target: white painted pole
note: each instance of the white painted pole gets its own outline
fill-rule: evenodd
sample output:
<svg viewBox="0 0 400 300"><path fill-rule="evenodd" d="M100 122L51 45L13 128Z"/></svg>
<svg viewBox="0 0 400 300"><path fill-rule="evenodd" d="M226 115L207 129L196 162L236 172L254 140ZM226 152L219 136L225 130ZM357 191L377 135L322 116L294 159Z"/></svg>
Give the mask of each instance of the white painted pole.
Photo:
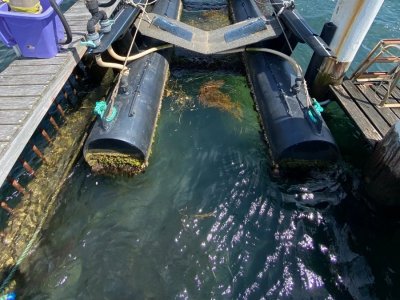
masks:
<svg viewBox="0 0 400 300"><path fill-rule="evenodd" d="M328 86L332 84L334 85L341 84L345 73L348 69L361 45L384 1L385 0L338 0L336 7L332 16L331 22L338 27L329 46L336 56L336 58L328 58L324 60L312 85L312 92L315 97L323 98Z"/></svg>
<svg viewBox="0 0 400 300"><path fill-rule="evenodd" d="M338 27L330 44L330 47L336 54L338 62L348 63L345 72L353 60L372 24L382 5L385 0L338 0L335 10L330 21Z"/></svg>

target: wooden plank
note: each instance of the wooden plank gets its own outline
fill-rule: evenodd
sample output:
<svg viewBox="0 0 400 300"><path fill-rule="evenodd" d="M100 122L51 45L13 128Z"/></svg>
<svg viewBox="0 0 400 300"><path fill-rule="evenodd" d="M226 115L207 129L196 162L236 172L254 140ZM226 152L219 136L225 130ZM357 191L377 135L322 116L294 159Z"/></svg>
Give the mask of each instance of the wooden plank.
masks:
<svg viewBox="0 0 400 300"><path fill-rule="evenodd" d="M4 150L5 150L9 143L5 142L0 142L0 156Z"/></svg>
<svg viewBox="0 0 400 300"><path fill-rule="evenodd" d="M379 99L383 99L385 96L387 92L387 85L378 85L380 86L375 85L371 85L371 89L373 90L373 93L375 93ZM392 93L389 97L387 103L391 104L395 104L399 103L396 99L393 92ZM392 108L388 108L398 117L400 117L400 110L398 109Z"/></svg>
<svg viewBox="0 0 400 300"><path fill-rule="evenodd" d="M350 80L346 80L342 83L344 87L354 100L354 101L364 113L370 121L376 128L379 133L383 136L388 132L390 128L389 124L385 121L375 108L361 92L357 88Z"/></svg>
<svg viewBox="0 0 400 300"><path fill-rule="evenodd" d="M59 71L62 67L62 65L46 65L45 61L43 61L43 65L41 66L9 66L6 70L1 73L1 75L38 75L51 74L55 74L59 72ZM34 78L34 76L31 77Z"/></svg>
<svg viewBox="0 0 400 300"><path fill-rule="evenodd" d="M46 60L43 60L44 64L35 63L26 68L22 64L17 64L6 69L1 75L33 75L56 74L52 81L46 86L39 100L35 102L35 97L27 97L31 100L26 102L25 106L33 105L30 115L26 119L21 126L9 125L4 125L0 126L0 141L6 142L9 141L8 145L2 153L0 157L0 185L4 180L12 168L15 162L46 113L51 104L82 57L87 49L85 46L80 45L80 40L83 34L77 33L73 38L73 42L68 45L63 45L61 51L56 55L57 59L62 58L66 59L64 64L56 64L46 65ZM89 19L90 15L85 7L84 2L79 0L68 11L65 15L78 16ZM7 103L8 107L12 107L15 103L10 102L11 97L3 97L2 91L3 87L0 87L0 103ZM119 5L120 0L117 0L113 5L103 9L109 17L117 5ZM23 97L12 97L17 103L23 101Z"/></svg>
<svg viewBox="0 0 400 300"><path fill-rule="evenodd" d="M83 28L80 26L70 26L71 30L71 31L73 34L75 38L75 41L79 41L77 40L83 38L86 34L87 33L85 28ZM77 37L79 38L76 38Z"/></svg>
<svg viewBox="0 0 400 300"><path fill-rule="evenodd" d="M400 86L399 85L400 83L398 83L395 88L394 91L396 91L396 93L400 95Z"/></svg>
<svg viewBox="0 0 400 300"><path fill-rule="evenodd" d="M0 89L0 93L1 97L26 96L37 96L42 94L47 87L46 85L29 85L27 86L18 86L20 87L12 86L1 86Z"/></svg>
<svg viewBox="0 0 400 300"><path fill-rule="evenodd" d="M86 16L73 14L70 14L67 18L68 23L70 24L70 22L78 21L79 20L86 23L87 26L87 22L90 18L90 13L86 19Z"/></svg>
<svg viewBox="0 0 400 300"><path fill-rule="evenodd" d="M66 60L65 57L61 57L55 56L55 57L47 59L31 59L23 58L15 60L11 65L14 66L41 66L45 64L46 65L60 65L64 64Z"/></svg>
<svg viewBox="0 0 400 300"><path fill-rule="evenodd" d="M14 110L16 111L10 110L0 110L0 125L18 125L22 123L29 113L29 111L23 110Z"/></svg>
<svg viewBox="0 0 400 300"><path fill-rule="evenodd" d="M56 74L36 75L32 79L32 75L6 75L0 74L0 89L1 91L1 86L14 86L35 85L45 85L49 84Z"/></svg>
<svg viewBox="0 0 400 300"><path fill-rule="evenodd" d="M388 122L390 126L394 125L399 119L397 115L389 108L385 107L380 107L378 106L383 98L383 95L381 98L372 88L372 86L361 85L357 85L358 89L362 92L371 104L386 121L387 122Z"/></svg>
<svg viewBox="0 0 400 300"><path fill-rule="evenodd" d="M35 104L39 99L39 96L34 96L26 97L28 96L24 97L0 97L0 106L2 110L28 110L32 109Z"/></svg>
<svg viewBox="0 0 400 300"><path fill-rule="evenodd" d="M70 25L70 28L74 38L72 39L76 41L78 35L78 38L81 38L87 34L86 28L85 26L77 25Z"/></svg>
<svg viewBox="0 0 400 300"><path fill-rule="evenodd" d="M69 20L68 23L71 26L81 26L83 30L84 28L86 31L87 25L87 21L83 19L77 19L73 20Z"/></svg>
<svg viewBox="0 0 400 300"><path fill-rule="evenodd" d="M87 11L88 11L84 3L85 2L81 0L77 0L75 4L68 9L65 13L65 14L80 10Z"/></svg>
<svg viewBox="0 0 400 300"><path fill-rule="evenodd" d="M330 88L345 111L354 122L366 139L373 145L378 141L382 139L382 137L360 109L359 108L345 89L341 86L330 86Z"/></svg>
<svg viewBox="0 0 400 300"><path fill-rule="evenodd" d="M3 125L1 126L0 127L0 142L7 142L11 140L17 131L20 127L21 126L13 125Z"/></svg>
<svg viewBox="0 0 400 300"><path fill-rule="evenodd" d="M86 5L79 5L78 1L74 6L73 6L64 14L67 20L68 20L68 17L73 16L85 16L89 19L91 16L91 15L85 6Z"/></svg>
<svg viewBox="0 0 400 300"><path fill-rule="evenodd" d="M381 84L377 85L375 84L371 84L370 87L375 94L377 95L379 99L383 99L385 96L388 90L387 88L387 84ZM393 91L392 93L387 100L387 103L396 104L397 102L397 101L393 95Z"/></svg>
<svg viewBox="0 0 400 300"><path fill-rule="evenodd" d="M396 86L394 90L392 91L392 95L395 101L396 100L398 102L400 102L400 89Z"/></svg>
<svg viewBox="0 0 400 300"><path fill-rule="evenodd" d="M86 12L82 11L83 12L72 12L67 14L66 17L68 23L71 18L71 20L81 18L81 19L86 21L90 19L91 17L91 15Z"/></svg>

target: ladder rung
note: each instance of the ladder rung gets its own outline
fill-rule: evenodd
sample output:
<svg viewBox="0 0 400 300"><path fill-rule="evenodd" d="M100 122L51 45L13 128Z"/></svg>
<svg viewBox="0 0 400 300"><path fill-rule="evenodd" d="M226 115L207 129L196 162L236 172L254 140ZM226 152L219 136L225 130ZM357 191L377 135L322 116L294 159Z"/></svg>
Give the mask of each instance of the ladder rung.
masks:
<svg viewBox="0 0 400 300"><path fill-rule="evenodd" d="M392 78L390 74L389 76L388 73L384 72L367 72L369 73L364 73L360 75L355 79L358 81L363 81L361 82L370 81L386 81L391 79Z"/></svg>
<svg viewBox="0 0 400 300"><path fill-rule="evenodd" d="M395 63L400 62L400 57L392 56L388 57L380 57L376 59L375 58L375 63Z"/></svg>

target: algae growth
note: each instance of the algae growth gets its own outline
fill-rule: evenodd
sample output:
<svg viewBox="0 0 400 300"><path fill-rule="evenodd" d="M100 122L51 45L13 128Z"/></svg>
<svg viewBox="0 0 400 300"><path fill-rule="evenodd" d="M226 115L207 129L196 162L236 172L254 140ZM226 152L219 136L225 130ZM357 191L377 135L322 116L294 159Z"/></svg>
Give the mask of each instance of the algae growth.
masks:
<svg viewBox="0 0 400 300"><path fill-rule="evenodd" d="M17 206L13 208L13 212L8 219L7 225L1 236L0 250L2 254L0 257L0 271L3 281L9 272L16 266L23 275L25 268L23 260L28 257L38 240L41 231L53 214L56 208L56 198L64 181L65 181L79 154L82 147L86 132L92 120L92 108L93 102L103 96L111 83L112 77L112 73L110 73L105 77L101 85L92 92L82 103L81 109L66 114L64 125L60 127L58 134L44 153L46 160L44 164L35 172L35 177L25 188L29 192L22 196ZM8 289L15 283L11 282Z"/></svg>
<svg viewBox="0 0 400 300"><path fill-rule="evenodd" d="M113 174L130 175L134 175L139 173L143 171L147 165L147 163L144 159L137 158L129 154L120 153L102 152L90 152L85 155L85 159L87 163L91 166L93 172L100 174Z"/></svg>

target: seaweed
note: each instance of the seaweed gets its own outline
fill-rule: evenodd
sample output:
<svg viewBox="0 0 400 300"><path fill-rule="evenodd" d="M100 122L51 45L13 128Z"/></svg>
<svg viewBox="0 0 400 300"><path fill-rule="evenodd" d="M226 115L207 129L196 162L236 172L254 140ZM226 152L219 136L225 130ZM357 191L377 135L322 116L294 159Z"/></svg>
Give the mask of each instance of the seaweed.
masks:
<svg viewBox="0 0 400 300"><path fill-rule="evenodd" d="M220 110L230 112L233 116L239 120L242 120L243 116L243 111L241 106L238 102L233 102L228 94L222 92L221 89L226 81L222 80L213 80L207 82L200 87L199 94L199 99L201 104L206 107L212 107L220 109Z"/></svg>

